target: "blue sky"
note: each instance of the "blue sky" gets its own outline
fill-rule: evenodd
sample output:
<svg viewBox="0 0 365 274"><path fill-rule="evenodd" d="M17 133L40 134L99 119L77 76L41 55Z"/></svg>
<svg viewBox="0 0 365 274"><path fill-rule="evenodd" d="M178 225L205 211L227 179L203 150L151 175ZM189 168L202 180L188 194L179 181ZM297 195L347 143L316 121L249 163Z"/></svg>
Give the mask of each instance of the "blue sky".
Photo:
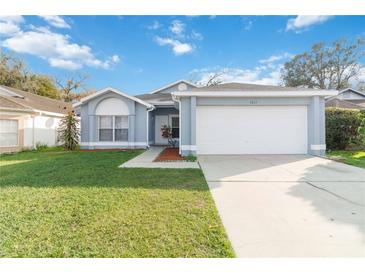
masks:
<svg viewBox="0 0 365 274"><path fill-rule="evenodd" d="M296 54L309 49L311 45L320 41L329 42L339 38L365 37L365 16L186 16L36 16L0 16L0 43L2 50L14 52L25 60L32 71L64 79L75 74L86 73L90 75L87 86L98 89L111 86L132 94L147 92L179 79L192 79L203 82L211 73L221 72L224 81L230 81L266 84L279 84L279 72L282 64ZM365 68L361 77L365 81Z"/></svg>

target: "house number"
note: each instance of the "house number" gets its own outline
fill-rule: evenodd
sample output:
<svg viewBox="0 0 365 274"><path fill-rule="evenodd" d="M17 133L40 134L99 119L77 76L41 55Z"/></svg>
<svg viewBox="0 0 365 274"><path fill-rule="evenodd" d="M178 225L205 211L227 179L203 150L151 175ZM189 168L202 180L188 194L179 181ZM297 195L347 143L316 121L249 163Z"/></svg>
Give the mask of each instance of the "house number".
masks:
<svg viewBox="0 0 365 274"><path fill-rule="evenodd" d="M248 102L252 105L254 105L258 104L258 101L256 100L250 100L250 102Z"/></svg>

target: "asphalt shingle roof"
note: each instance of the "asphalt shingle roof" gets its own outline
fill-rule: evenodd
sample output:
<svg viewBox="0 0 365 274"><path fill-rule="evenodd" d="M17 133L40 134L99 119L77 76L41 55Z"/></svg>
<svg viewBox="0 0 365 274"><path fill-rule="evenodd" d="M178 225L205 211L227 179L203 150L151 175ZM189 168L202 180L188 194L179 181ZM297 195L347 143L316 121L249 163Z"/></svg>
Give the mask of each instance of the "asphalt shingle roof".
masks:
<svg viewBox="0 0 365 274"><path fill-rule="evenodd" d="M6 101L10 101L18 105L20 105L26 108L58 113L65 114L72 110L72 104L58 100L52 99L47 97L41 96L28 92L23 91L5 86L0 85L0 87L4 89L17 94L24 98L16 97L6 97ZM3 100L3 104L11 104L4 101ZM4 97L6 96L1 96Z"/></svg>

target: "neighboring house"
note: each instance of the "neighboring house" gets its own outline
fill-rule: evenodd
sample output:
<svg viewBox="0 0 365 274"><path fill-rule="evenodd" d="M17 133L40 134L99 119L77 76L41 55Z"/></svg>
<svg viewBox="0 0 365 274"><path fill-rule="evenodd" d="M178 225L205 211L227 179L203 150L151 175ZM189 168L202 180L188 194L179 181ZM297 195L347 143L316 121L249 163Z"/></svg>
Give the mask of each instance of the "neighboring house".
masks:
<svg viewBox="0 0 365 274"><path fill-rule="evenodd" d="M147 94L136 96L132 96L112 88L106 88L84 98L78 103L74 104L81 117L81 147L85 149L124 148L145 148L150 145L161 144L167 144L167 140L161 137L161 126L166 125L172 126L173 136L178 140L180 154L184 155L195 154L304 154L323 155L325 151L325 97L337 95L337 91L319 90L248 84L230 83L207 87L198 87L191 83L181 80Z"/></svg>
<svg viewBox="0 0 365 274"><path fill-rule="evenodd" d="M71 104L26 92L12 88L0 85L0 152L12 152L24 149L34 149L37 143L46 144L49 146L57 145L57 128L60 120L66 113L72 109Z"/></svg>
<svg viewBox="0 0 365 274"><path fill-rule="evenodd" d="M339 108L356 109L365 109L365 93L349 88L339 92L338 95L326 98L326 107L335 107Z"/></svg>

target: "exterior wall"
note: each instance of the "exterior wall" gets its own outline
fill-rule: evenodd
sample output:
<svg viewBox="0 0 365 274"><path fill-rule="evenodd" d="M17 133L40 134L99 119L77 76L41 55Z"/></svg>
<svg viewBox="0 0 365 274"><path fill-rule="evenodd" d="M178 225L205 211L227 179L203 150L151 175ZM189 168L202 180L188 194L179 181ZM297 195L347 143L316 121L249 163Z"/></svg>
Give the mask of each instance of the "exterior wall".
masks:
<svg viewBox="0 0 365 274"><path fill-rule="evenodd" d="M24 114L1 114L1 119L14 119L18 120L18 145L13 147L0 147L0 152L14 152L19 151L23 149L34 149L37 143L46 144L49 146L54 146L58 145L57 139L58 137L58 128L61 118L49 116Z"/></svg>
<svg viewBox="0 0 365 274"><path fill-rule="evenodd" d="M108 92L85 103L81 107L80 113L81 117L81 148L86 149L120 148L144 148L148 146L147 141L147 111L146 107L130 99L124 97L113 92ZM128 109L123 109L123 113L128 113L129 126L128 133L128 142L99 142L98 129L98 119L95 112L99 104L109 98L115 98L122 101L122 105Z"/></svg>
<svg viewBox="0 0 365 274"><path fill-rule="evenodd" d="M308 124L308 153L314 155L325 155L325 103L324 98L317 96L313 97L293 98L207 98L201 97L197 98L193 97L181 97L181 154L184 156L196 153L196 134L195 130L196 126L196 106L218 106L222 105L227 106L270 106L303 105L307 106Z"/></svg>
<svg viewBox="0 0 365 274"><path fill-rule="evenodd" d="M29 148L34 148L37 143L45 144L49 146L54 146L58 145L57 138L58 140L58 128L61 118L46 116L29 115L25 118L24 125L24 147Z"/></svg>

